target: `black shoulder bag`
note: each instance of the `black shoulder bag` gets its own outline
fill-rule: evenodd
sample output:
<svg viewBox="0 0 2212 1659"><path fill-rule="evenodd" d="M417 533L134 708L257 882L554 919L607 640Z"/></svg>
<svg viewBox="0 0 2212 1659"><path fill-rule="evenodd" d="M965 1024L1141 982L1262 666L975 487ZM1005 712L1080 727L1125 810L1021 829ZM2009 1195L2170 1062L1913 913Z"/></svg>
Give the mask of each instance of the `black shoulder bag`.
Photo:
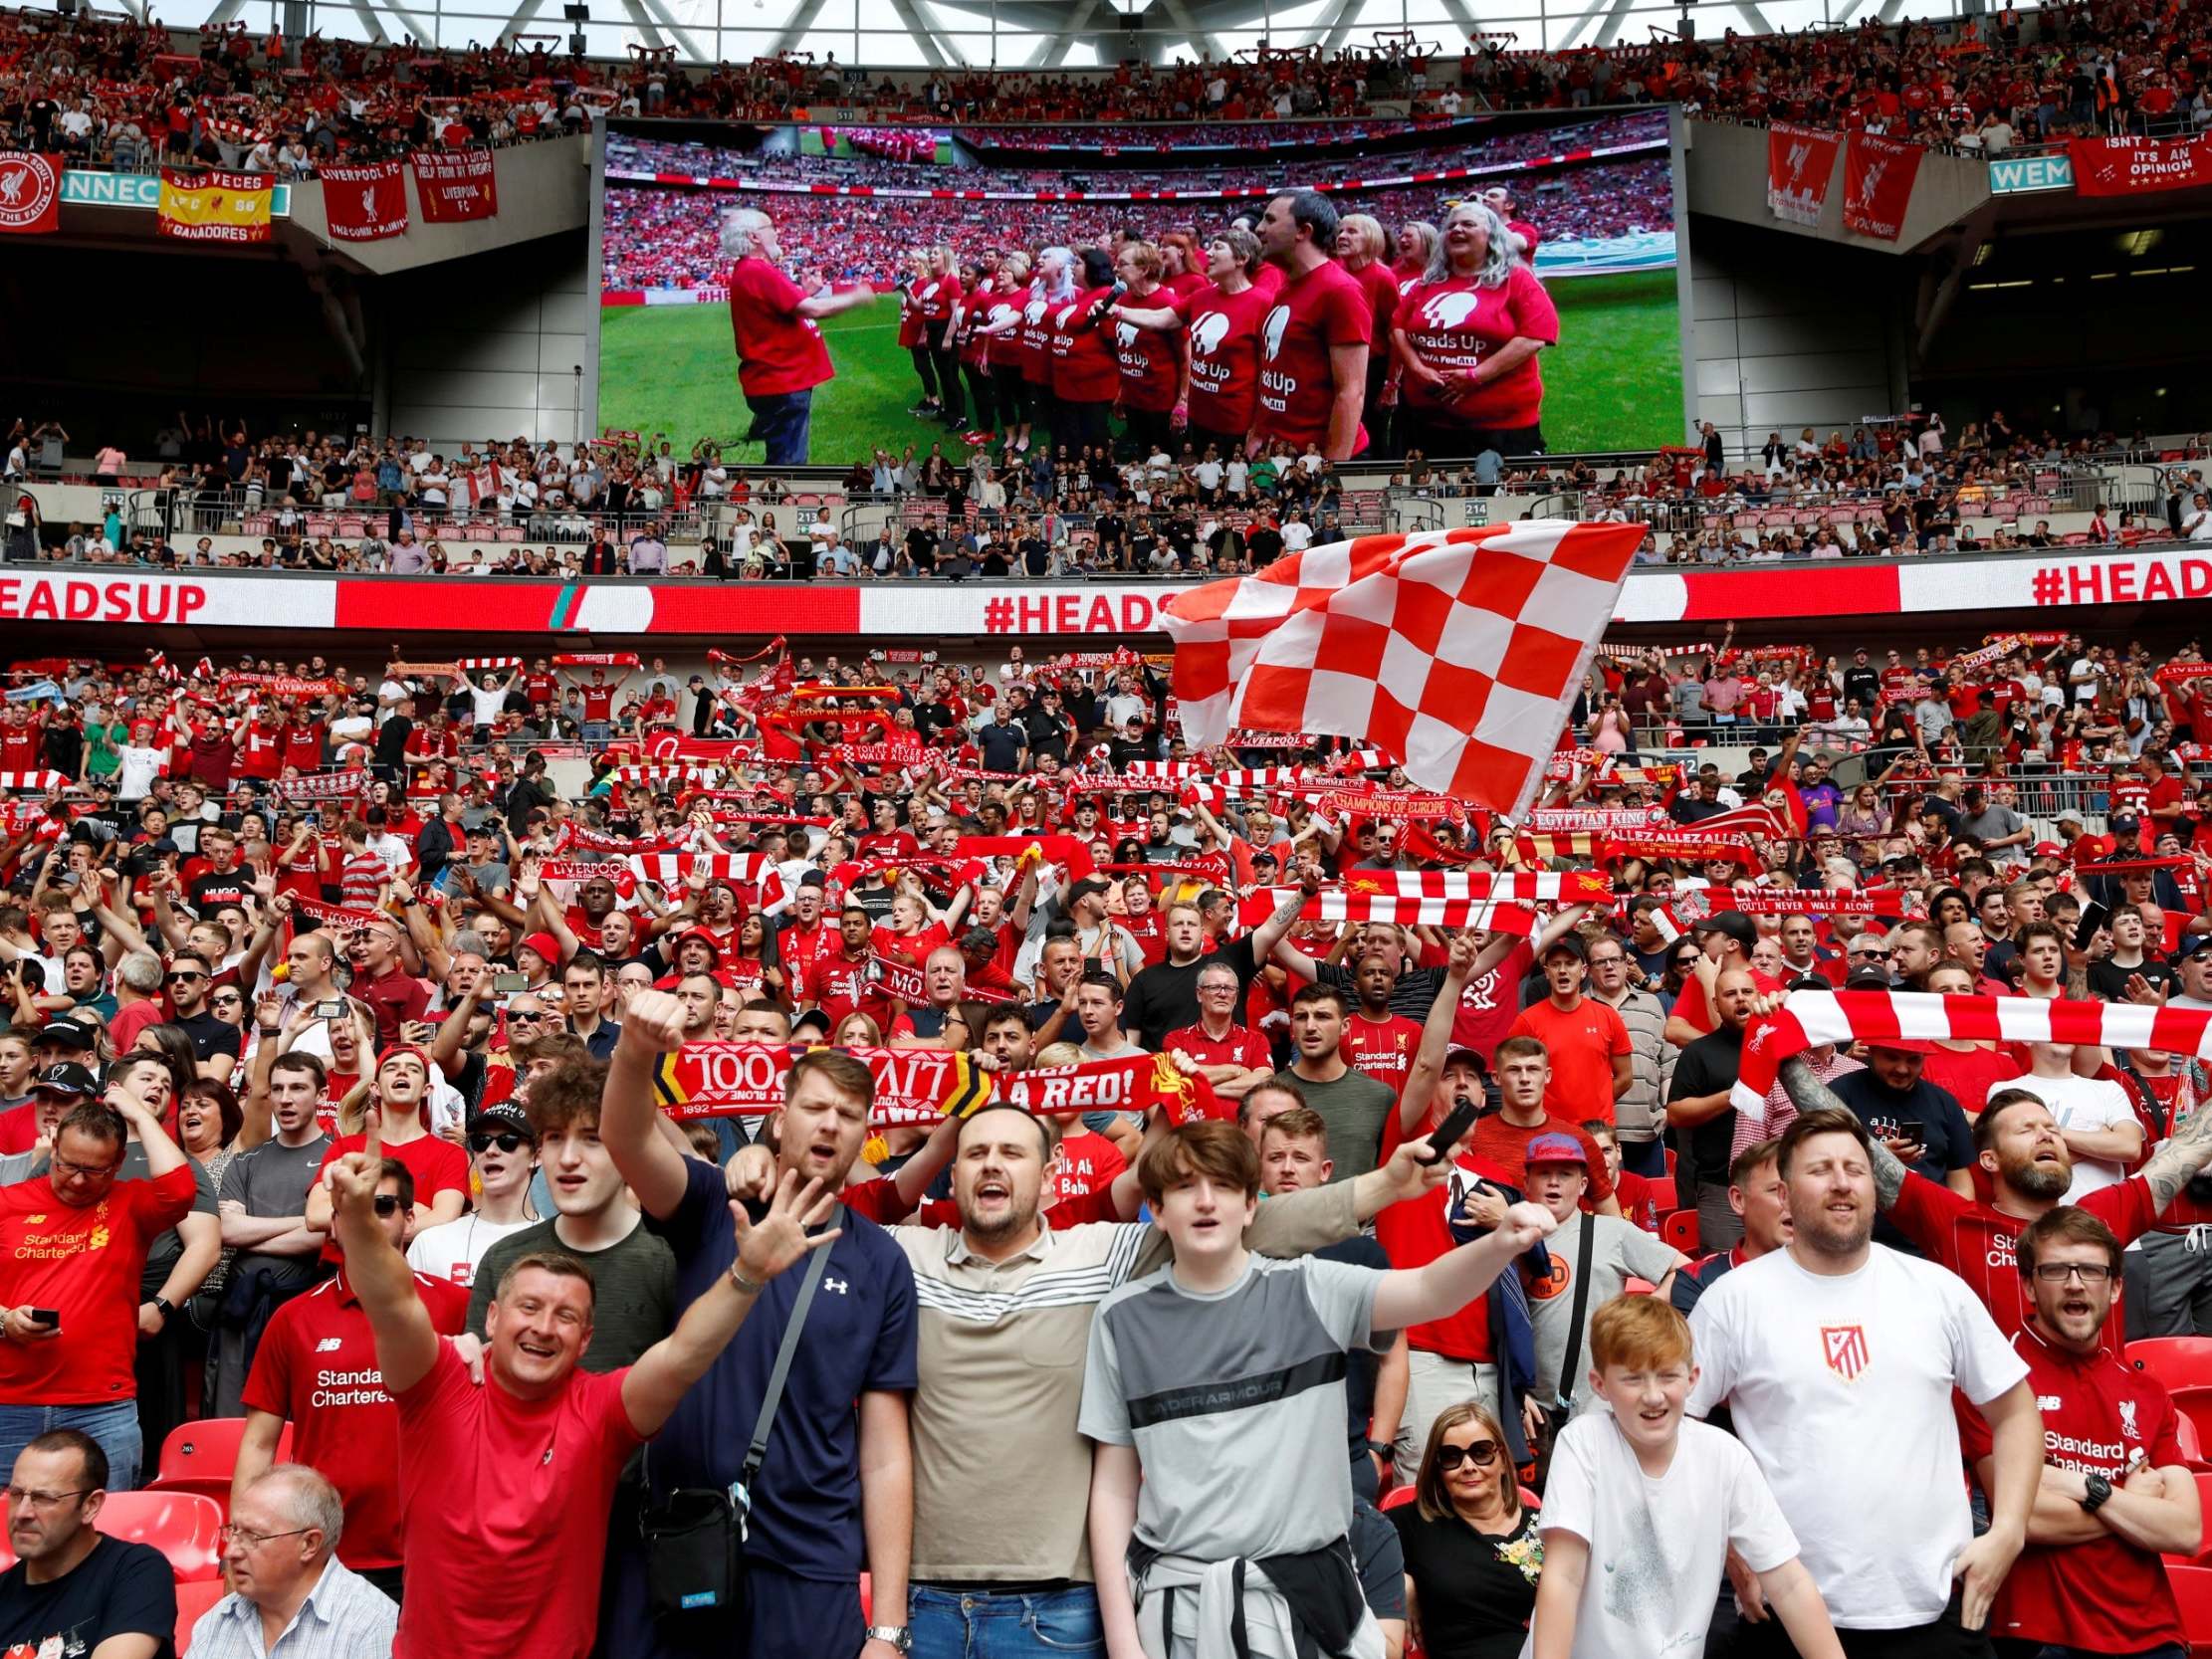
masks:
<svg viewBox="0 0 2212 1659"><path fill-rule="evenodd" d="M828 1247L812 1250L790 1319L783 1335L739 1479L728 1489L672 1488L664 1502L639 1514L639 1533L647 1553L648 1608L653 1620L677 1620L687 1627L713 1622L741 1645L748 1604L746 1552L752 1487L760 1473L797 1345L830 1254Z"/></svg>
<svg viewBox="0 0 2212 1659"><path fill-rule="evenodd" d="M1534 1462L1533 1486L1540 1492L1548 1473L1554 1443L1574 1408L1577 1375L1582 1352L1588 1306L1596 1215L1586 1210L1579 1217L1577 1278L1572 1297L1571 1326L1554 1401L1540 1404L1541 1421L1531 1451Z"/></svg>

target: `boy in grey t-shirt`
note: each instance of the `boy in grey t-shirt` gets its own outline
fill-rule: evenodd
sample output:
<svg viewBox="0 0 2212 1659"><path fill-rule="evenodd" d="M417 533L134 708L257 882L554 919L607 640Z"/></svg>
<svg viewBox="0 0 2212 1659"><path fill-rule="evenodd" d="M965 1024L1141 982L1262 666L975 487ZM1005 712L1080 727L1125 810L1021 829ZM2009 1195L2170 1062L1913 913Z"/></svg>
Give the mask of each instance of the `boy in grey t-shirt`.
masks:
<svg viewBox="0 0 2212 1659"><path fill-rule="evenodd" d="M1385 1349L1395 1329L1441 1317L1478 1298L1522 1250L1552 1230L1551 1212L1532 1204L1514 1205L1494 1231L1412 1272L1384 1272L1309 1258L1283 1263L1251 1257L1241 1240L1259 1202L1259 1158L1248 1137L1231 1125L1210 1121L1181 1126L1144 1155L1139 1176L1158 1225L1175 1245L1175 1265L1124 1286L1102 1301L1092 1327L1078 1429L1095 1442L1089 1530L1108 1644L1168 1659L1228 1651L1237 1598L1226 1562L1244 1561L1242 1611L1250 1653L1272 1659L1295 1655L1301 1626L1323 1652L1381 1659L1382 1635L1365 1603L1347 1538L1353 1512L1349 1467L1343 1453L1345 1352L1356 1345ZM1302 1620L1285 1594L1293 1583Z"/></svg>

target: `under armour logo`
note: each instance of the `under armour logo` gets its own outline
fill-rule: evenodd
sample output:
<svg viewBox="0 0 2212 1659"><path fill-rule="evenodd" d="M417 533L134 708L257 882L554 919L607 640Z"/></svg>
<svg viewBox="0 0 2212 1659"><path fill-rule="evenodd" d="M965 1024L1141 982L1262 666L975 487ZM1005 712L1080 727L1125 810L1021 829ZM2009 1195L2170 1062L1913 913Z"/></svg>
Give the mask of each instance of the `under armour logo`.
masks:
<svg viewBox="0 0 2212 1659"><path fill-rule="evenodd" d="M840 1279L825 1276L821 1282L821 1289L839 1294L846 1294L849 1287L848 1282Z"/></svg>

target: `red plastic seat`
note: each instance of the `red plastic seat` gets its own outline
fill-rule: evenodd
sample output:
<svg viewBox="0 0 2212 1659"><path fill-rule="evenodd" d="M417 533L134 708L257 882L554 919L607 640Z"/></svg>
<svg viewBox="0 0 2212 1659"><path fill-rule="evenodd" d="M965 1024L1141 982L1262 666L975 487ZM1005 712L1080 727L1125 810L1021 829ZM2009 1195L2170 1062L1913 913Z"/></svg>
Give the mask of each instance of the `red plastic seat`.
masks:
<svg viewBox="0 0 2212 1659"><path fill-rule="evenodd" d="M2185 1460L2199 1470L2209 1467L2204 1462L2201 1443L2194 1422L2186 1416L2177 1414L2175 1428L2177 1442Z"/></svg>
<svg viewBox="0 0 2212 1659"><path fill-rule="evenodd" d="M1698 1216L1696 1210L1675 1210L1661 1215L1659 1235L1662 1241L1685 1254L1694 1256L1698 1252L1700 1241Z"/></svg>
<svg viewBox="0 0 2212 1659"><path fill-rule="evenodd" d="M146 1490L197 1494L215 1502L227 1520L229 1500L246 1418L205 1418L180 1424L170 1431L161 1448L156 1475L146 1483ZM292 1425L287 1423L281 1431L274 1462L289 1462L293 1436Z"/></svg>
<svg viewBox="0 0 2212 1659"><path fill-rule="evenodd" d="M2191 1654L2199 1659L2212 1655L2212 1568L2168 1565L2167 1577L2173 1592Z"/></svg>
<svg viewBox="0 0 2212 1659"><path fill-rule="evenodd" d="M219 1577L212 1579L176 1583L175 1590L178 1613L174 1636L176 1651L180 1659L189 1650L193 1627L199 1619L229 1593L228 1585Z"/></svg>
<svg viewBox="0 0 2212 1659"><path fill-rule="evenodd" d="M2128 1343L2124 1354L2129 1363L2146 1372L2170 1390L2212 1384L2212 1337L2146 1338Z"/></svg>
<svg viewBox="0 0 2212 1659"><path fill-rule="evenodd" d="M1649 1187L1649 1196L1657 1213L1663 1215L1678 1208L1676 1183L1672 1175L1651 1180Z"/></svg>
<svg viewBox="0 0 2212 1659"><path fill-rule="evenodd" d="M219 1532L224 1523L222 1507L205 1496L188 1492L150 1490L111 1493L106 1498L94 1523L102 1534L152 1546L168 1557L178 1582L202 1581L219 1577L220 1549Z"/></svg>
<svg viewBox="0 0 2212 1659"><path fill-rule="evenodd" d="M2193 1429L2200 1448L2212 1437L2212 1386L2198 1385L2168 1389L2177 1414Z"/></svg>

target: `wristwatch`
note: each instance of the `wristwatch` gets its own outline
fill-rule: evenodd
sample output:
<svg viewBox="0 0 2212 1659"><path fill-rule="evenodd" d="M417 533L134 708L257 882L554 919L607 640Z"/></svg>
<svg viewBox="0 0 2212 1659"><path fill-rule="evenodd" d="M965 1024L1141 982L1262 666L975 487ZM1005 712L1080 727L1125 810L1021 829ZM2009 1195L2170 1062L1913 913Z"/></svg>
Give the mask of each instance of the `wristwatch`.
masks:
<svg viewBox="0 0 2212 1659"><path fill-rule="evenodd" d="M911 1652L913 1640L910 1630L906 1625L896 1626L869 1626L865 1633L867 1639L885 1642L903 1655Z"/></svg>
<svg viewBox="0 0 2212 1659"><path fill-rule="evenodd" d="M159 1312L165 1322L173 1317L175 1312L174 1306L166 1299L158 1294L150 1299L152 1304Z"/></svg>
<svg viewBox="0 0 2212 1659"><path fill-rule="evenodd" d="M2086 1496L2080 1503L2085 1512L2093 1514L2108 1500L2114 1488L2106 1477L2101 1474L2090 1473L2085 1475Z"/></svg>

